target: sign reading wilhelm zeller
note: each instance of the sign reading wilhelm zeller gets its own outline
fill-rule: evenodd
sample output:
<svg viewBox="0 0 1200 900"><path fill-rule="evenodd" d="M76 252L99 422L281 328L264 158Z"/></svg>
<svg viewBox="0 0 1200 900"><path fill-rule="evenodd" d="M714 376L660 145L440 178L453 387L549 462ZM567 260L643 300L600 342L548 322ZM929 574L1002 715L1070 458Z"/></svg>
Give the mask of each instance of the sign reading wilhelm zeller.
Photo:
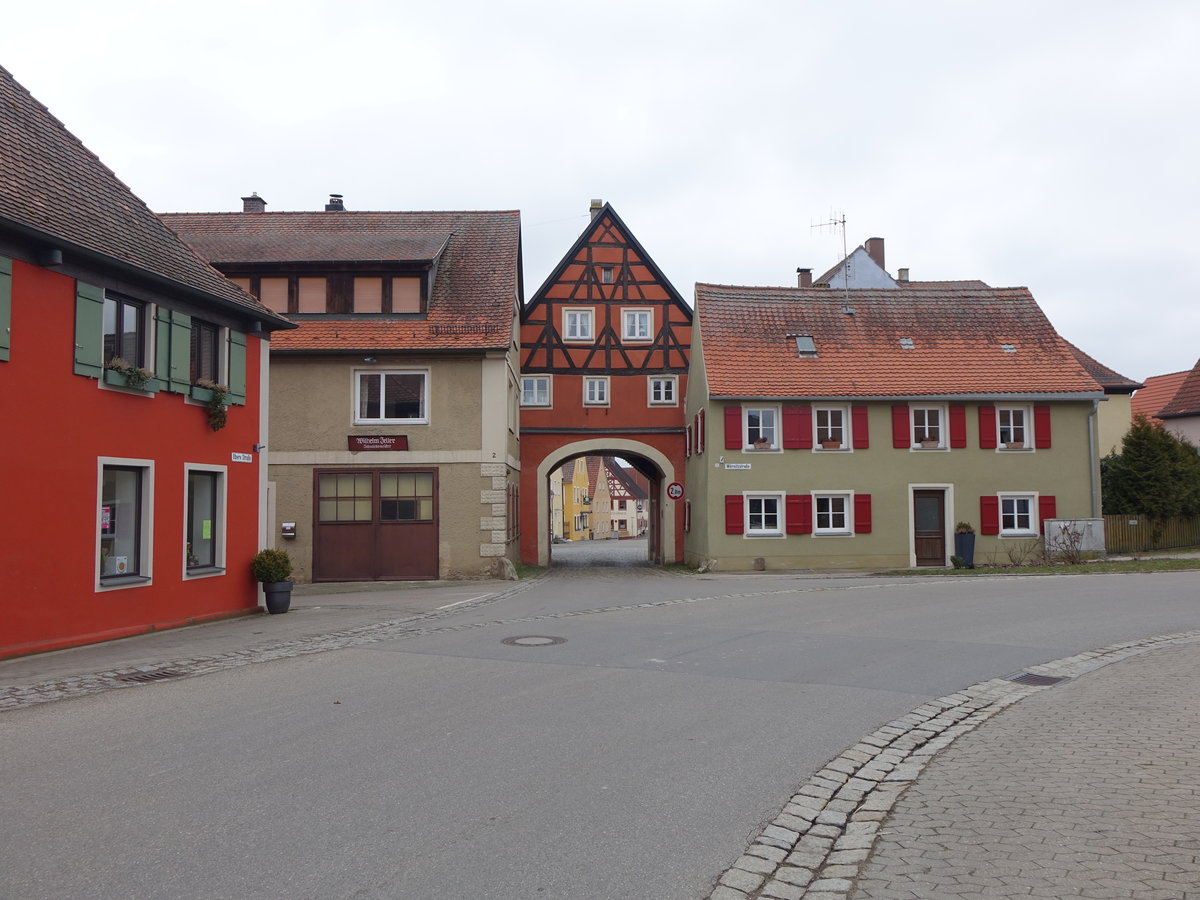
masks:
<svg viewBox="0 0 1200 900"><path fill-rule="evenodd" d="M409 449L406 435L349 435L348 440L348 449L353 452L362 451L381 451L396 450L405 451Z"/></svg>

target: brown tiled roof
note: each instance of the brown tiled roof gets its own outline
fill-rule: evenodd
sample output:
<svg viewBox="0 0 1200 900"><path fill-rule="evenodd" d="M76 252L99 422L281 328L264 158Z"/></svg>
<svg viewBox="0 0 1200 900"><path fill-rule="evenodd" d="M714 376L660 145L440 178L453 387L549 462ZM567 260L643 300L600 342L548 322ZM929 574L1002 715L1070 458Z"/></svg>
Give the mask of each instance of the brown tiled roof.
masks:
<svg viewBox="0 0 1200 900"><path fill-rule="evenodd" d="M0 223L47 238L47 242L60 248L69 262L72 252L94 255L205 294L212 298L245 308L270 327L289 327L287 323L206 263L95 156L4 69L0 67Z"/></svg>
<svg viewBox="0 0 1200 900"><path fill-rule="evenodd" d="M1144 387L1134 393L1131 399L1131 416L1135 418L1140 415L1152 420L1156 419L1159 412L1171 402L1192 370L1178 372L1148 377L1144 380Z"/></svg>
<svg viewBox="0 0 1200 900"><path fill-rule="evenodd" d="M696 298L707 380L711 395L733 397L898 397L975 394L1067 394L1096 397L1102 389L1075 358L1066 342L1057 334L1026 288L903 288L892 290L850 290L848 314L845 290L696 285ZM817 349L816 358L800 358L793 335L812 335ZM904 349L899 341L911 338L914 349Z"/></svg>
<svg viewBox="0 0 1200 900"><path fill-rule="evenodd" d="M1107 394L1130 394L1144 386L1125 377L1099 362L1081 350L1070 342L1066 342L1073 354L1084 368L1103 388Z"/></svg>
<svg viewBox="0 0 1200 900"><path fill-rule="evenodd" d="M381 262L427 264L437 259L437 275L425 319L377 317L297 318L298 330L272 337L272 352L305 351L385 352L436 349L477 350L507 348L512 338L514 316L520 300L520 219L518 211L402 212L333 212L177 213L163 216L192 245L219 266L273 262Z"/></svg>
<svg viewBox="0 0 1200 900"><path fill-rule="evenodd" d="M1174 395L1156 414L1158 418L1163 419L1186 416L1200 415L1200 361L1186 374Z"/></svg>

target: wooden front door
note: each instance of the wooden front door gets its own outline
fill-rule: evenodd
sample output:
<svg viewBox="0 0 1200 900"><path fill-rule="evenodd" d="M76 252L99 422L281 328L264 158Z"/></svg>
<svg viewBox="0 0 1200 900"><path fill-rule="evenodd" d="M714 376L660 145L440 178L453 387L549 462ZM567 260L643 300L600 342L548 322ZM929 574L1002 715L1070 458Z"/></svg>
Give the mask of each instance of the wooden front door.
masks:
<svg viewBox="0 0 1200 900"><path fill-rule="evenodd" d="M438 546L437 469L381 469L377 470L319 470L314 473L314 520L313 581L433 580L439 575Z"/></svg>
<svg viewBox="0 0 1200 900"><path fill-rule="evenodd" d="M945 490L914 490L913 494L915 554L917 566L946 566L945 497Z"/></svg>

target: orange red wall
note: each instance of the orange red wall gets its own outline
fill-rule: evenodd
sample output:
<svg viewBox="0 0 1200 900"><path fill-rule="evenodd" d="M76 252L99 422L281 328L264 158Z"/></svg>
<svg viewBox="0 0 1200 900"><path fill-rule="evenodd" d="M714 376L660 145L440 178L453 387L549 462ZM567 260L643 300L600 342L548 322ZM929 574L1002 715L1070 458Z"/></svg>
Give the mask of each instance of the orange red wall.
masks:
<svg viewBox="0 0 1200 900"><path fill-rule="evenodd" d="M184 396L162 392L150 397L99 389L96 380L73 374L75 279L16 260L13 264L10 361L0 363L0 581L0 657L76 645L250 611L257 606L257 587L248 570L258 543L258 453L249 464L231 461L232 452L249 453L258 439L262 341L251 336L247 342L247 403L229 409L227 427L216 433L209 428L206 407L185 402ZM153 459L153 580L149 584L97 591L98 457ZM226 571L222 575L185 579L185 462L226 466Z"/></svg>

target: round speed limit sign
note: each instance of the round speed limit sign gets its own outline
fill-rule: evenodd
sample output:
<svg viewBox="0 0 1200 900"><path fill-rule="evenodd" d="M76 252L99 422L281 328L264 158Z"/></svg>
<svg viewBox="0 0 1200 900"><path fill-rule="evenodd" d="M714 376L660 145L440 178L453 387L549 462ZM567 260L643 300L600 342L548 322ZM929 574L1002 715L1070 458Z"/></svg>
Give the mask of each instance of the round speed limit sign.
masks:
<svg viewBox="0 0 1200 900"><path fill-rule="evenodd" d="M683 486L677 482L671 482L667 488L667 496L673 500L678 500L682 498L684 493Z"/></svg>

